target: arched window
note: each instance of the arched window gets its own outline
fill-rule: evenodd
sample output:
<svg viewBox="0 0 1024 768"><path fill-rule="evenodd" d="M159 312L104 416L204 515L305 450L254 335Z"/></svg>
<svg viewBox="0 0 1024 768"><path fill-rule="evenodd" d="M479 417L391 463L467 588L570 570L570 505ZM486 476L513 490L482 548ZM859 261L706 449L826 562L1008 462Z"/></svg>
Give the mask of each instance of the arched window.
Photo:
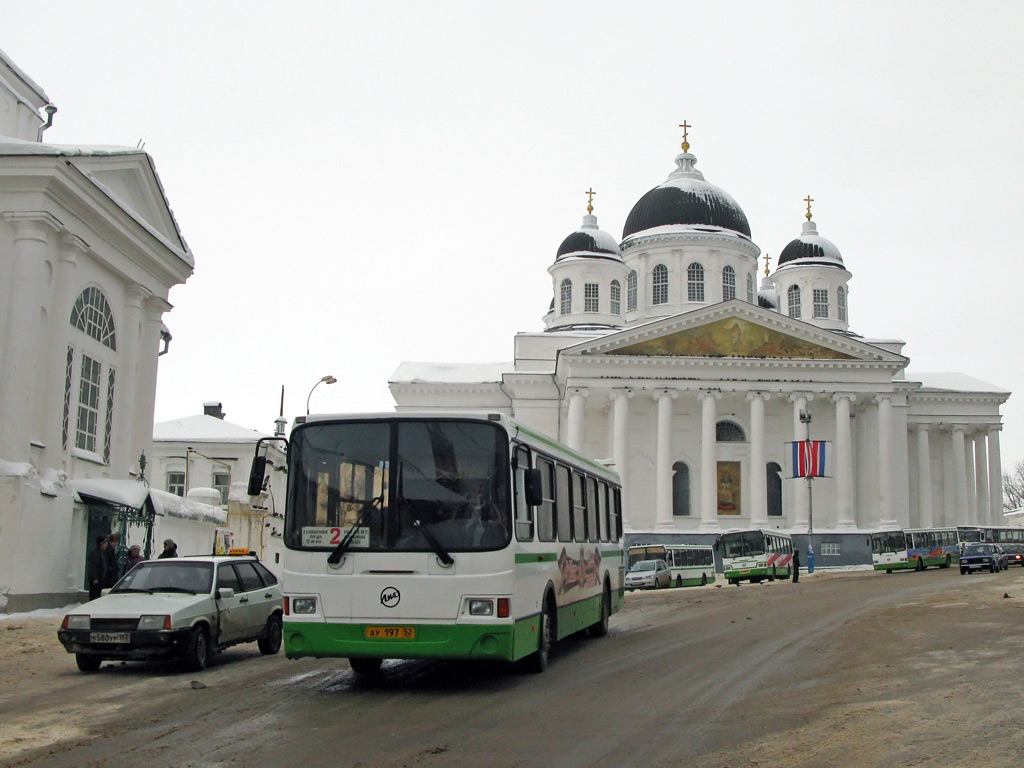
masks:
<svg viewBox="0 0 1024 768"><path fill-rule="evenodd" d="M840 286L837 290L837 303L839 319L843 322L847 322L847 296L845 287Z"/></svg>
<svg viewBox="0 0 1024 768"><path fill-rule="evenodd" d="M771 517L782 517L782 482L781 469L780 465L774 462L769 462L766 466L767 515Z"/></svg>
<svg viewBox="0 0 1024 768"><path fill-rule="evenodd" d="M584 311L591 313L599 312L599 285L596 283L584 283Z"/></svg>
<svg viewBox="0 0 1024 768"><path fill-rule="evenodd" d="M752 304L755 303L754 284L754 278L752 274L748 274L746 279L747 293L747 302Z"/></svg>
<svg viewBox="0 0 1024 768"><path fill-rule="evenodd" d="M675 462L673 466L672 487L672 496L673 516L690 516L691 512L690 503L690 476L689 467L683 462Z"/></svg>
<svg viewBox="0 0 1024 768"><path fill-rule="evenodd" d="M732 421L724 420L716 423L716 442L746 442L745 432L739 425Z"/></svg>
<svg viewBox="0 0 1024 768"><path fill-rule="evenodd" d="M689 302L703 302L705 299L704 282L704 268L699 262L692 262L687 269L687 293Z"/></svg>
<svg viewBox="0 0 1024 768"><path fill-rule="evenodd" d="M73 306L70 317L70 324L86 336L67 346L62 432L62 447L66 449L73 434L75 447L109 463L111 450L116 374L114 366L116 362L116 334L112 311L102 291L97 287L89 286L79 295Z"/></svg>
<svg viewBox="0 0 1024 768"><path fill-rule="evenodd" d="M665 265L660 264L654 267L652 278L652 305L658 305L668 303L668 271Z"/></svg>
<svg viewBox="0 0 1024 768"><path fill-rule="evenodd" d="M631 270L627 277L627 311L632 311L637 309L637 271Z"/></svg>
<svg viewBox="0 0 1024 768"><path fill-rule="evenodd" d="M621 288L620 284L617 280L612 282L610 288L610 309L612 314L617 315L621 314Z"/></svg>
<svg viewBox="0 0 1024 768"><path fill-rule="evenodd" d="M813 289L812 297L813 301L813 318L828 318L829 312L828 291L825 289Z"/></svg>
<svg viewBox="0 0 1024 768"><path fill-rule="evenodd" d="M787 291L787 295L788 315L793 318L801 318L801 303L800 288L796 285L791 285Z"/></svg>
<svg viewBox="0 0 1024 768"><path fill-rule="evenodd" d="M723 302L736 298L736 277L734 269L730 266L726 266L723 270L722 275L722 286Z"/></svg>
<svg viewBox="0 0 1024 768"><path fill-rule="evenodd" d="M569 279L565 279L561 282L560 293L560 314L565 315L570 314L572 310L572 284Z"/></svg>

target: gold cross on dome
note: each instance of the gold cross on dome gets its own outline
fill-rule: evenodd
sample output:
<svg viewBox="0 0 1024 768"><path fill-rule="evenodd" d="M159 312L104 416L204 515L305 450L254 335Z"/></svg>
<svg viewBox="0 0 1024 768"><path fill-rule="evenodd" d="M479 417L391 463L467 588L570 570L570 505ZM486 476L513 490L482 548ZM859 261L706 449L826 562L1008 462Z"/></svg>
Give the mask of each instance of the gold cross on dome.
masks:
<svg viewBox="0 0 1024 768"><path fill-rule="evenodd" d="M688 152L690 146L687 139L688 137L688 128L692 126L687 123L684 118L684 123L678 126L684 129L683 141L681 147L684 152Z"/></svg>
<svg viewBox="0 0 1024 768"><path fill-rule="evenodd" d="M811 204L815 200L808 195L804 200L807 204L806 218L809 222L812 218L811 209Z"/></svg>
<svg viewBox="0 0 1024 768"><path fill-rule="evenodd" d="M592 214L593 209L592 202L593 196L597 193L591 188L586 191L585 194L588 194L588 204L587 208L588 214Z"/></svg>
<svg viewBox="0 0 1024 768"><path fill-rule="evenodd" d="M770 275L770 255L766 253L764 257L765 263L765 275L768 276Z"/></svg>

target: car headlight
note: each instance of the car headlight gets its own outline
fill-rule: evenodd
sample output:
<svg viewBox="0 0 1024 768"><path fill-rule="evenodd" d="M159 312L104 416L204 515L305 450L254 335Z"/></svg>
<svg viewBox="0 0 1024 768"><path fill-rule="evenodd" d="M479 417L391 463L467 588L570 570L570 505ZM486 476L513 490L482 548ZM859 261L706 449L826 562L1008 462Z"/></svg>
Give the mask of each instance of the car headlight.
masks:
<svg viewBox="0 0 1024 768"><path fill-rule="evenodd" d="M137 630L158 630L171 628L170 615L142 615L137 626Z"/></svg>
<svg viewBox="0 0 1024 768"><path fill-rule="evenodd" d="M469 600L469 614L475 616L488 616L493 615L494 604L492 600L474 599Z"/></svg>
<svg viewBox="0 0 1024 768"><path fill-rule="evenodd" d="M63 624L64 628L75 630L89 630L91 624L89 615L69 615L65 617Z"/></svg>

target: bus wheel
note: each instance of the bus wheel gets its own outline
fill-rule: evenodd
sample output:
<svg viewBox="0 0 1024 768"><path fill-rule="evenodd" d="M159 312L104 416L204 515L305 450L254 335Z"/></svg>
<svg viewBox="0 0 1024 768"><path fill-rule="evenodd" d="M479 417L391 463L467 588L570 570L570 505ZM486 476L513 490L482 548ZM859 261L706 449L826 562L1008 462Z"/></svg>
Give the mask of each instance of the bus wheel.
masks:
<svg viewBox="0 0 1024 768"><path fill-rule="evenodd" d="M701 584L701 586L706 586L708 582L707 575L706 573L702 573Z"/></svg>
<svg viewBox="0 0 1024 768"><path fill-rule="evenodd" d="M951 566L951 556L947 554L945 560L944 564L939 567L941 567L947 569Z"/></svg>
<svg viewBox="0 0 1024 768"><path fill-rule="evenodd" d="M768 577L769 582L774 582L777 577L776 568L773 564L772 570Z"/></svg>
<svg viewBox="0 0 1024 768"><path fill-rule="evenodd" d="M680 575L677 575L675 584L676 588L681 588L683 585L682 579Z"/></svg>
<svg viewBox="0 0 1024 768"><path fill-rule="evenodd" d="M528 658L529 662L528 668L533 672L538 673L544 672L548 666L550 653L554 635L554 625L549 600L545 597L539 619L538 644L538 650Z"/></svg>
<svg viewBox="0 0 1024 768"><path fill-rule="evenodd" d="M375 676L379 674L381 669L382 659L378 658L360 658L349 658L349 663L354 673L360 676Z"/></svg>
<svg viewBox="0 0 1024 768"><path fill-rule="evenodd" d="M608 633L610 613L610 588L606 581L602 594L601 601L601 616L599 621L587 628L588 637L595 638L605 637Z"/></svg>
<svg viewBox="0 0 1024 768"><path fill-rule="evenodd" d="M920 572L924 570L925 568L924 564L923 557L919 557L916 562L916 570Z"/></svg>

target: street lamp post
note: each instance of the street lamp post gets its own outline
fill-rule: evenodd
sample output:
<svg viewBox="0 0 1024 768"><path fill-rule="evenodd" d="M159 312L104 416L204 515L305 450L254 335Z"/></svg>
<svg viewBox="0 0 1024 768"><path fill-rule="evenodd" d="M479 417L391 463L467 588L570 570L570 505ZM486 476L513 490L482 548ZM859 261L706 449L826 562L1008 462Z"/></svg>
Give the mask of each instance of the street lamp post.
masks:
<svg viewBox="0 0 1024 768"><path fill-rule="evenodd" d="M813 500L812 489L813 473L808 472L807 476L808 494L808 537L807 556L808 574L812 574L814 570L813 527ZM810 441L810 425L813 418L807 409L800 412L800 422L806 424L808 432L806 437L806 441L809 449Z"/></svg>
<svg viewBox="0 0 1024 768"><path fill-rule="evenodd" d="M310 398L314 390L322 383L330 385L336 383L337 379L331 375L326 375L313 385L307 397L307 416L310 412Z"/></svg>

